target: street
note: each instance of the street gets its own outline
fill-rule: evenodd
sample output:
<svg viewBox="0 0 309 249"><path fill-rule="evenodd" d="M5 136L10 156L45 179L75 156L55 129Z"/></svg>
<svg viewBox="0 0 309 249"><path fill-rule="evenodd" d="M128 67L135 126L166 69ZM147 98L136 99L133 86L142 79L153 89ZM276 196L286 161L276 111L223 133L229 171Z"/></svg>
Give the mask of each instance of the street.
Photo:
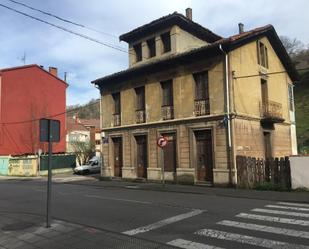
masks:
<svg viewBox="0 0 309 249"><path fill-rule="evenodd" d="M169 245L179 248L254 248L258 247L271 248L309 248L309 204L302 202L270 201L271 197L265 199L227 196L215 194L213 188L199 188L207 194L149 190L142 189L143 184L115 182L86 181L82 183L68 180L67 182L57 179L53 184L52 216L54 220L85 226L123 236L136 238L143 242L155 242L158 248ZM0 180L1 191L0 206L0 214L33 215L40 217L39 221L43 224L46 210L46 180L20 180ZM104 241L97 248L118 248L104 245ZM0 248L18 248L16 247L6 247L6 243L1 243L0 235ZM190 186L182 186L193 192L195 189ZM66 248L80 248L72 246ZM174 186L166 186L171 189ZM266 198L268 193L264 192Z"/></svg>

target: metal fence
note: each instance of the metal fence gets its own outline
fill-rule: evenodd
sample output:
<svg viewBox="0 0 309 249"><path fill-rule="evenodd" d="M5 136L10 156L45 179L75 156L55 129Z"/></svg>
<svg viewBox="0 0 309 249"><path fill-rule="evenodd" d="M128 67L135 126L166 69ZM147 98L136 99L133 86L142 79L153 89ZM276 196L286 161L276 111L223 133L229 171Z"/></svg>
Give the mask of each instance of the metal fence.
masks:
<svg viewBox="0 0 309 249"><path fill-rule="evenodd" d="M261 159L252 157L238 156L236 157L237 175L237 184L239 187L250 188L254 188L257 184L266 183L271 183L277 186L290 189L291 187L291 181L290 162L289 157L273 158Z"/></svg>

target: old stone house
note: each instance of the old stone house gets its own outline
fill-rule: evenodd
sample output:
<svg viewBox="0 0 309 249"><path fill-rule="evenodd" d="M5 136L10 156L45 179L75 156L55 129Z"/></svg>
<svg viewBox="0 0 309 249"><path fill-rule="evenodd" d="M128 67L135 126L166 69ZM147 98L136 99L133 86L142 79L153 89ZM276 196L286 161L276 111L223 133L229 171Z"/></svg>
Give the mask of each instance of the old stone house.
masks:
<svg viewBox="0 0 309 249"><path fill-rule="evenodd" d="M101 93L103 148L104 163L101 173L105 177L145 178L153 180L160 180L162 176L161 166L163 165L165 179L177 181L183 177L191 177L196 182L209 182L219 186L236 182L236 155L244 155L263 158L274 156L283 156L297 153L296 144L293 95L293 83L297 78L297 73L273 26L269 25L244 32L244 26L239 23L239 33L227 38L223 38L198 24L192 21L192 10L187 8L185 16L176 12L153 21L120 36L120 40L129 43L129 69L97 79L91 82L99 87ZM157 139L160 135L165 137L169 140L163 151L157 145Z"/></svg>

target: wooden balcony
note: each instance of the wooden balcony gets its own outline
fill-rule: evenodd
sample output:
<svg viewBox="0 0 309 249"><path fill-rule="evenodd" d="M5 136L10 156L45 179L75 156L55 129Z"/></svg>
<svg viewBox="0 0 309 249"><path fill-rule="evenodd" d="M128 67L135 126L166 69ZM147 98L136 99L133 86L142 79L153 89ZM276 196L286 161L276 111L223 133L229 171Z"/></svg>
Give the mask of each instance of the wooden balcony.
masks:
<svg viewBox="0 0 309 249"><path fill-rule="evenodd" d="M114 120L114 126L120 126L121 124L121 118L120 114L113 114Z"/></svg>
<svg viewBox="0 0 309 249"><path fill-rule="evenodd" d="M145 123L146 119L145 121L145 110L143 109L141 110L137 110L135 111L136 117L136 123Z"/></svg>
<svg viewBox="0 0 309 249"><path fill-rule="evenodd" d="M174 117L174 111L173 106L162 106L161 111L162 109L162 116L163 120L167 120L175 118Z"/></svg>
<svg viewBox="0 0 309 249"><path fill-rule="evenodd" d="M280 123L284 122L284 121L282 113L282 104L277 102L268 100L269 101L264 102L260 104L261 110L262 122L267 123Z"/></svg>
<svg viewBox="0 0 309 249"><path fill-rule="evenodd" d="M195 100L194 105L195 105L194 110L195 116L199 116L208 115L210 114L210 110L209 101L208 99L203 99L205 100Z"/></svg>

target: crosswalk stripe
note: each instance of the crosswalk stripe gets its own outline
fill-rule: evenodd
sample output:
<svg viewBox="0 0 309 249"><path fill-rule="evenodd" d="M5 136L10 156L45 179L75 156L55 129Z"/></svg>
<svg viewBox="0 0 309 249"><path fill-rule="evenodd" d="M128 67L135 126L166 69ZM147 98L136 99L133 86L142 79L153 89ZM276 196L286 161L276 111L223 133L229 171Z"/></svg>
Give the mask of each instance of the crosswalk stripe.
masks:
<svg viewBox="0 0 309 249"><path fill-rule="evenodd" d="M268 233L281 234L288 236L303 238L309 239L309 232L296 230L292 229L288 229L270 226L260 225L249 223L237 222L228 220L224 220L217 223L217 224L225 226L233 227L251 230L264 232Z"/></svg>
<svg viewBox="0 0 309 249"><path fill-rule="evenodd" d="M309 217L309 213L290 212L275 210L269 209L256 208L251 210L251 211L258 212L273 214L286 215L300 217L304 217L308 218Z"/></svg>
<svg viewBox="0 0 309 249"><path fill-rule="evenodd" d="M268 216L252 214L244 213L239 213L241 214L237 214L235 217L248 219L265 221L272 222L287 224L297 225L304 226L309 226L309 221L305 220L294 219L278 217L274 216Z"/></svg>
<svg viewBox="0 0 309 249"><path fill-rule="evenodd" d="M284 202L277 202L277 204L282 205L296 206L301 207L308 207L309 209L309 204L302 203L298 203Z"/></svg>
<svg viewBox="0 0 309 249"><path fill-rule="evenodd" d="M176 239L167 243L169 245L175 246L180 248L189 249L223 249L223 248L210 245L194 242L188 240L180 239Z"/></svg>
<svg viewBox="0 0 309 249"><path fill-rule="evenodd" d="M290 243L272 240L266 239L250 236L239 234L234 233L230 233L222 231L210 229L203 229L201 230L196 232L195 234L212 238L231 241L240 243L244 244L248 244L267 248L282 249L282 248L287 249L296 249L294 248L303 249L309 249L309 247L304 245L294 244L290 244Z"/></svg>
<svg viewBox="0 0 309 249"><path fill-rule="evenodd" d="M197 210L193 210L190 212L186 213L175 216L162 220L159 221L152 224L151 224L134 229L127 231L123 232L123 234L130 235L135 235L140 233L144 233L150 231L164 226L170 224L177 222L184 219L190 218L194 216L198 215L204 212L204 210L203 210L195 209Z"/></svg>
<svg viewBox="0 0 309 249"><path fill-rule="evenodd" d="M299 211L309 211L309 208L295 207L287 206L271 205L267 205L264 207L270 208L285 209Z"/></svg>

